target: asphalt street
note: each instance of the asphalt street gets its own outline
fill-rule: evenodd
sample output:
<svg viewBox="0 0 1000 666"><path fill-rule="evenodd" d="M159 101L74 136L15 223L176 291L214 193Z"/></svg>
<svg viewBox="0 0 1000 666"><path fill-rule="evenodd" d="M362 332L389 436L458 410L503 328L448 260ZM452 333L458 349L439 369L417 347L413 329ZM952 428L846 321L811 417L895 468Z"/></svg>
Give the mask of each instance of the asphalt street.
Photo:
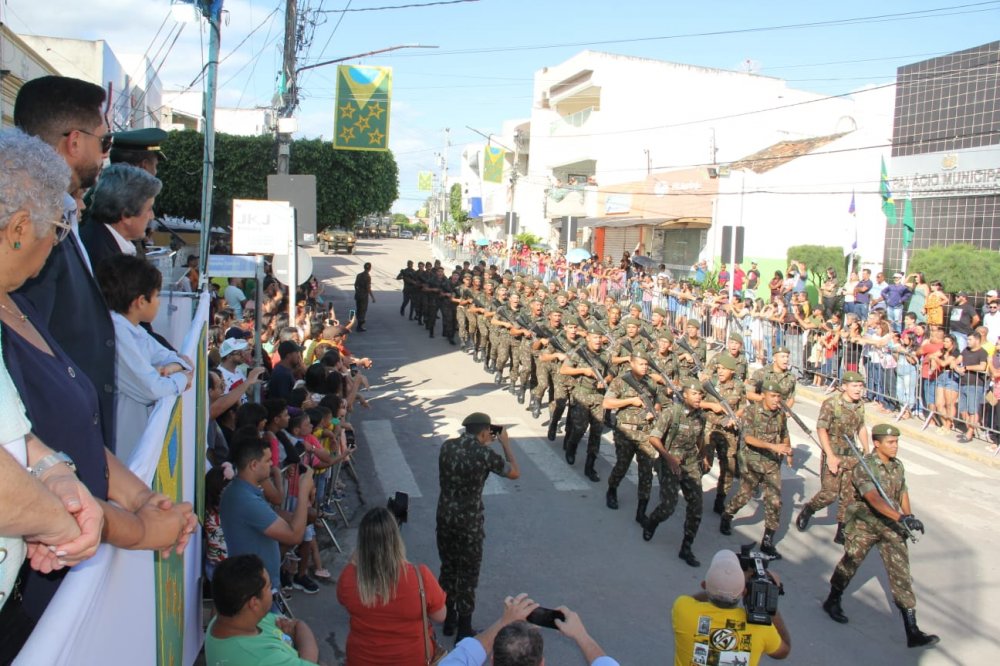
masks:
<svg viewBox="0 0 1000 666"><path fill-rule="evenodd" d="M711 512L716 470L704 479L706 511L694 549L703 567L691 568L676 557L682 536L683 504L647 544L635 520L635 467L619 490L620 511L605 508L606 479L615 458L610 434L605 432L596 485L582 476L583 455L572 468L562 460L560 443L545 439L546 413L537 421L468 356L400 315L401 283L394 279L406 260L430 260L430 246L417 240L360 240L353 255L314 256L315 271L341 318L353 307L353 281L363 262L371 261L377 302L369 306L367 332L352 334L347 345L355 354L372 357L370 407L351 418L359 434L358 483L348 482L348 524L334 527L343 555L331 547L324 550L325 563L336 575L349 558L359 517L399 489L410 494L410 519L404 528L409 560L440 568L433 529L438 487L437 456L443 439L459 434L461 420L471 412L484 411L509 428L523 475L516 481L491 478L485 489L487 538L473 626L483 628L500 615L503 597L523 591L546 607L565 605L579 612L591 635L622 664L669 664L674 646L669 612L676 596L696 592L714 552L761 539L764 509L754 499L737 517L731 538L718 533L718 516ZM941 635L941 644L924 650L907 649L901 619L893 604L881 560L873 550L843 599L849 625L834 624L820 607L842 548L833 543L836 505L816 516L805 534L789 524L800 507L819 487L819 449L794 425L795 465L784 470L782 523L778 546L785 559L773 564L785 586L779 605L793 637L790 663L816 665L865 664L987 664L1000 645L1000 625L995 598L1000 582L997 492L1000 470L955 454L929 440L903 438L900 449L915 514L927 525L927 535L909 547L921 629ZM292 610L313 626L327 664L341 661L349 623L331 582L316 595L292 594ZM546 662L555 665L584 663L573 643L552 630L544 630ZM818 413L819 397L802 396L796 410L812 428Z"/></svg>

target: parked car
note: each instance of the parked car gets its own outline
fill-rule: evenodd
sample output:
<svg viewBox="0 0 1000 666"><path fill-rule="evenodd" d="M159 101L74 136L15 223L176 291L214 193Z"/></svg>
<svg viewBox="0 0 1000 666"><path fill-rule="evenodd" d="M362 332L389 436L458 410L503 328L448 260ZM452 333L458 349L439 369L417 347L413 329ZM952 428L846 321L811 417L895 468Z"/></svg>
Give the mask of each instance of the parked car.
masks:
<svg viewBox="0 0 1000 666"><path fill-rule="evenodd" d="M323 254L336 253L342 249L346 251L348 254L352 254L355 246L356 240L354 233L348 230L339 228L327 228L318 234L319 249Z"/></svg>
<svg viewBox="0 0 1000 666"><path fill-rule="evenodd" d="M428 235L425 233L423 233L418 236L418 240L425 241L429 240L428 239Z"/></svg>
<svg viewBox="0 0 1000 666"><path fill-rule="evenodd" d="M400 234L400 238L405 239L409 239L413 240L414 236L413 232L409 230L403 230Z"/></svg>

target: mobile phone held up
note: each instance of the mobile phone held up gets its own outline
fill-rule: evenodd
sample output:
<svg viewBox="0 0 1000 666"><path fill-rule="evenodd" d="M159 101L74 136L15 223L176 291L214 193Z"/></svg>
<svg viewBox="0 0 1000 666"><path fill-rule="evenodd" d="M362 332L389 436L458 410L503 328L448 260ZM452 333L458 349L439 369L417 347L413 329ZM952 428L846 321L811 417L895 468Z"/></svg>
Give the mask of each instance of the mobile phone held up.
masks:
<svg viewBox="0 0 1000 666"><path fill-rule="evenodd" d="M348 321L354 320L356 316L356 311L355 309L351 309L350 308L349 313Z"/></svg>
<svg viewBox="0 0 1000 666"><path fill-rule="evenodd" d="M559 610L538 607L529 614L526 619L528 622L537 626L557 629L555 620L565 621L565 615Z"/></svg>
<svg viewBox="0 0 1000 666"><path fill-rule="evenodd" d="M491 425L490 428L491 433L495 436L499 436L503 430L503 426L501 425Z"/></svg>

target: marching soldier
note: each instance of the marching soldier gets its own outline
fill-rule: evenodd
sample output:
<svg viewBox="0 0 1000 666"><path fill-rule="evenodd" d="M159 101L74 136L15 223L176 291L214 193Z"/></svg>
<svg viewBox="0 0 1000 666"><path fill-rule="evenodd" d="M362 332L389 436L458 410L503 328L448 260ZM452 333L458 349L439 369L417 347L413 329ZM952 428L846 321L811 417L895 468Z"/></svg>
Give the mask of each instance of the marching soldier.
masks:
<svg viewBox="0 0 1000 666"><path fill-rule="evenodd" d="M609 477L606 501L607 507L616 511L619 507L617 489L627 473L633 458L637 458L638 470L638 496L636 520L640 525L644 523L651 492L653 462L658 455L649 443L649 433L658 414L669 401L648 378L648 353L637 349L631 356L628 370L611 381L603 399L603 408L616 411L614 435L616 463Z"/></svg>
<svg viewBox="0 0 1000 666"><path fill-rule="evenodd" d="M472 274L463 272L460 286L452 296L452 301L454 305L459 338L462 351L467 351L469 343L468 319L469 321L468 307L472 302Z"/></svg>
<svg viewBox="0 0 1000 666"><path fill-rule="evenodd" d="M560 369L560 374L573 378L569 416L564 439L565 460L573 466L578 445L585 432L589 432L587 446L587 454L584 472L588 479L595 483L601 480L595 469L603 429L604 413L603 400L606 387L613 374L609 354L601 349L602 331L597 327L593 327L587 331L586 344L580 346L571 353Z"/></svg>
<svg viewBox="0 0 1000 666"><path fill-rule="evenodd" d="M704 408L711 410L706 416L707 425L706 432L707 452L710 462L714 452L718 456L720 468L713 511L719 515L723 512L726 498L731 489L737 470L737 458L740 441L739 424L734 423L714 397L709 396L701 403ZM745 393L745 385L736 378L738 363L729 355L721 354L716 356L716 378L714 385L717 391L728 404L738 418L742 418L746 404Z"/></svg>
<svg viewBox="0 0 1000 666"><path fill-rule="evenodd" d="M763 399L761 388L765 383L776 383L779 387L784 404L790 409L794 406L794 396L796 384L794 376L790 371L790 353L787 347L782 346L776 348L773 353L772 363L756 371L747 382L747 400L757 402Z"/></svg>
<svg viewBox="0 0 1000 666"><path fill-rule="evenodd" d="M484 362L484 369L489 370L488 361L491 351L489 332L489 319L493 316L494 286L493 282L487 280L483 285L483 290L472 298L476 316L477 344L473 358L474 362Z"/></svg>
<svg viewBox="0 0 1000 666"><path fill-rule="evenodd" d="M531 379L537 369L535 362L537 356L533 351L534 334L531 330L536 326L544 323L541 300L533 297L529 302L528 308L517 317L517 331L520 337L518 345L514 352L514 365L511 376L511 392L516 394L518 404L524 404L525 398ZM515 383L517 387L515 392Z"/></svg>
<svg viewBox="0 0 1000 666"><path fill-rule="evenodd" d="M700 564L691 549L702 518L702 492L701 479L704 471L703 434L705 422L701 406L702 388L695 379L686 376L682 381L682 403L676 403L662 410L650 433L649 441L659 454L658 464L660 502L644 522L642 536L645 541L651 541L658 525L672 516L678 501L678 492L682 492L686 505L686 513L684 525L684 538L678 556L690 566L697 568Z"/></svg>
<svg viewBox="0 0 1000 666"><path fill-rule="evenodd" d="M645 340L639 334L642 324L641 320L630 317L624 321L625 336L618 338L611 351L611 361L614 365L616 374L620 371L625 371L633 353L640 351L647 351Z"/></svg>
<svg viewBox="0 0 1000 666"><path fill-rule="evenodd" d="M760 551L776 559L781 557L774 545L775 534L780 525L781 505L781 461L786 457L791 465L792 450L787 425L787 417L781 406L781 386L772 381L764 384L761 388L763 399L748 406L745 413L744 426L744 439L746 447L743 453L744 463L738 493L725 505L720 524L720 533L730 536L733 517L746 504L757 487L763 486L763 499L765 518L765 529Z"/></svg>
<svg viewBox="0 0 1000 666"><path fill-rule="evenodd" d="M938 636L922 632L917 625L915 610L916 601L912 586L906 539L908 533L925 532L922 522L912 515L903 464L897 458L900 430L891 424L876 424L871 431L875 451L864 456L865 465L856 465L850 475L855 492L854 499L847 512L845 530L845 552L832 575L830 592L822 607L838 623L847 623L848 619L841 608L842 595L872 547L877 546L887 573L894 602L902 613L908 648L937 644ZM878 486L891 502L885 500Z"/></svg>
<svg viewBox="0 0 1000 666"><path fill-rule="evenodd" d="M749 369L746 356L743 352L743 339L738 333L734 332L728 336L726 350L715 355L706 368L714 377L716 368L720 359L727 356L733 359L736 363L735 374L736 382L745 383L749 373Z"/></svg>
<svg viewBox="0 0 1000 666"><path fill-rule="evenodd" d="M854 496L852 481L853 468L859 462L853 450L845 440L845 436L854 441L856 437L861 440L863 451L867 454L869 450L868 434L865 425L865 411L863 399L865 388L864 378L859 373L851 371L843 374L843 393L823 401L815 428L822 448L821 475L821 489L802 509L796 520L798 531L805 531L813 514L840 498L837 514L837 530L834 543L844 544L844 523L846 510Z"/></svg>
<svg viewBox="0 0 1000 666"><path fill-rule="evenodd" d="M668 394L673 394L673 387L680 378L680 369L678 360L672 349L674 337L670 330L666 328L658 332L656 336L656 350L649 356L650 378L658 384L667 388Z"/></svg>
<svg viewBox="0 0 1000 666"><path fill-rule="evenodd" d="M443 632L449 636L457 623L457 641L474 634L471 623L485 537L482 493L485 482L490 473L513 480L520 477L519 467L510 445L506 428L494 433L489 415L474 412L463 421L465 431L460 437L447 440L442 445L439 456L439 477L440 489L436 517L436 534L441 566L439 581L447 596L447 615ZM495 439L500 441L503 451L503 457L489 447Z"/></svg>
<svg viewBox="0 0 1000 666"><path fill-rule="evenodd" d="M496 361L499 350L499 330L505 330L495 324L499 313L501 309L506 307L508 295L508 289L501 285L496 287L495 291L495 295L491 302L489 310L487 314L488 318L487 326L489 334L490 348L489 356L486 359L484 367L488 372L495 372L498 368Z"/></svg>
<svg viewBox="0 0 1000 666"><path fill-rule="evenodd" d="M565 359L565 354L561 354L553 344L552 338L560 334L562 325L562 312L551 308L547 313L547 328L543 328L543 334L550 337L535 336L532 341L532 350L536 357L536 371L537 385L532 391L528 409L532 412L532 416L536 419L540 417L542 400L548 393L551 401L555 401L556 383L560 381L558 371L561 364Z"/></svg>
<svg viewBox="0 0 1000 666"><path fill-rule="evenodd" d="M503 385L503 372L510 360L512 343L511 330L513 326L512 321L520 311L520 296L516 291L510 292L507 287L501 286L498 290L498 300L506 303L499 306L492 321L495 349L496 349L494 382L498 385Z"/></svg>
<svg viewBox="0 0 1000 666"><path fill-rule="evenodd" d="M560 421L570 402L573 386L575 382L572 377L562 374L561 369L569 357L569 353L575 350L578 345L585 344L586 335L581 335L578 321L574 318L564 322L562 333L556 335L554 339L559 340L567 353L559 354L552 362L556 365L553 378L554 386L554 400L549 404L550 418L547 433L548 441L555 441Z"/></svg>
<svg viewBox="0 0 1000 666"><path fill-rule="evenodd" d="M682 349L678 353L680 368L682 373L693 377L697 376L698 368L704 366L707 354L707 346L704 340L700 335L700 322L696 319L688 319L685 326L685 331L682 341L690 348L691 352Z"/></svg>
<svg viewBox="0 0 1000 666"><path fill-rule="evenodd" d="M395 279L403 281L403 301L400 308L400 315L403 315L408 304L410 307L408 319L410 320L414 319L414 309L415 303L413 299L414 294L418 288L414 267L414 261L408 260L405 268L401 270Z"/></svg>

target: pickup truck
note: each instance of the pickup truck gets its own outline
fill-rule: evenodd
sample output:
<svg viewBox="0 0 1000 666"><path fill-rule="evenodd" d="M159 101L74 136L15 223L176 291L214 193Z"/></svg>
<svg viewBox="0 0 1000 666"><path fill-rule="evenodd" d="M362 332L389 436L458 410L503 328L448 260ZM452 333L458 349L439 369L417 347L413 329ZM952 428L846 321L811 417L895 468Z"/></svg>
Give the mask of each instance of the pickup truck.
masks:
<svg viewBox="0 0 1000 666"><path fill-rule="evenodd" d="M345 250L348 254L352 254L355 246L356 240L354 232L339 228L327 228L318 234L319 249L323 254L336 253L341 249Z"/></svg>

